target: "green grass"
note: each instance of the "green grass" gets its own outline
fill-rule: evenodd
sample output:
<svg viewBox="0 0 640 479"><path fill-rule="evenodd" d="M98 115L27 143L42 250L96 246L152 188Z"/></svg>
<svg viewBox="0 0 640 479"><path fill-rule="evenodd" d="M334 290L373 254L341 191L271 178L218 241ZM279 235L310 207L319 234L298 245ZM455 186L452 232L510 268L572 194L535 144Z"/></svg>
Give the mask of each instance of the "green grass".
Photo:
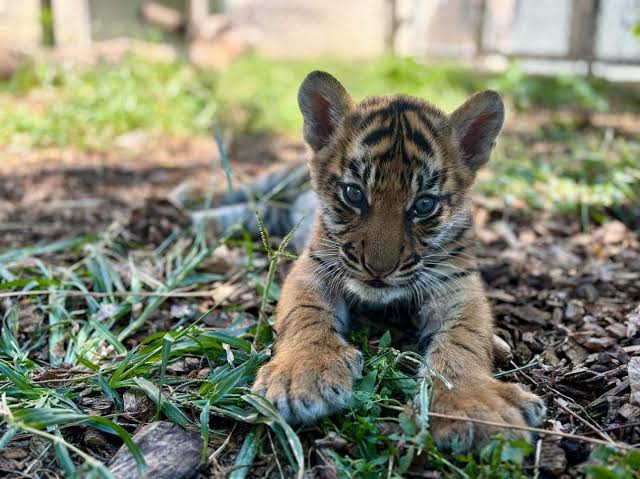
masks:
<svg viewBox="0 0 640 479"><path fill-rule="evenodd" d="M323 60L291 61L266 60L258 56L245 56L221 72L199 70L179 61L171 63L151 63L139 58L129 58L117 65L102 64L88 69L28 63L16 73L10 81L0 86L2 140L7 143L23 143L36 146L110 147L109 142L123 132L140 129L159 134L203 134L215 123L230 123L244 131L277 132L299 135L301 121L296 101L297 88L306 74L315 69L324 69L338 77L357 101L368 95L389 94L400 92L425 98L448 111L461 104L470 93L485 88L495 88L511 98L515 107L522 108L536 104L556 107L561 106L606 109L608 86L602 82L566 77L543 79L527 76L515 65L501 75L480 75L457 65L442 63L422 65L411 59L385 57L370 61Z"/></svg>
<svg viewBox="0 0 640 479"><path fill-rule="evenodd" d="M68 146L97 149L109 149L120 134L135 130L143 130L153 134L186 135L205 132L216 119L218 103L212 94L213 80L211 75L200 74L182 63L151 63L136 59L129 59L124 63L114 66L104 64L86 70L42 65L25 65L2 89L0 121L3 125L0 135L0 141L5 144L31 147Z"/></svg>
<svg viewBox="0 0 640 479"><path fill-rule="evenodd" d="M55 446L47 459L67 475L111 477L102 463L82 447L81 427L93 428L129 446L137 454L128 432L118 424L126 411L122 396L135 390L147 396L155 405L157 417L200 432L204 442L202 457L206 460L229 436L234 441L223 448L217 460L235 468L231 477L238 479L250 475L258 463L278 461L286 477L301 477L307 464L308 445L317 439L328 438L335 444L349 444L347 448L322 447L320 453L335 466L338 476L363 478L404 477L412 471L430 469L442 472L447 477L474 478L526 478L530 445L496 439L476 458L466 455L444 455L436 449L429 434L428 414L417 413L411 402L416 396L422 411L428 410L432 378L415 378L407 367L422 364L418 355L393 349L388 332L375 343L364 331L355 332L350 338L365 354L364 378L356 384L353 402L344 414L324 419L317 427L297 432L290 428L267 401L248 393L258 367L268 359L273 337L266 325L273 323L273 308L278 296L273 277L277 262L291 260L284 243L274 250L263 230L264 249L252 244L252 250L269 261L247 261L241 273L258 278L253 295L261 306L244 310L235 304L217 305L197 313L197 308L177 317L166 330L150 334L149 328L184 299L143 296L145 292L169 293L174 291L211 289L211 277L203 262L220 241L210 243L201 232L186 232L171 241L164 251L135 249L123 236L85 237L52 246L26 248L15 253L4 253L0 277L0 292L46 289L50 293L5 301L0 340L1 447L6 447L19 436L38 436ZM593 477L631 478L638 461L637 453L622 455L599 449L589 469ZM185 373L170 372L170 366L188 358L199 358L211 371L198 380ZM205 319L223 311L239 316L223 329L205 326ZM102 417L88 414L84 404L100 397L108 400L109 406ZM65 364L60 381L34 380L50 369ZM39 323L33 333L27 333L26 315Z"/></svg>
<svg viewBox="0 0 640 479"><path fill-rule="evenodd" d="M612 215L631 224L633 212L627 212L626 208L640 201L640 142L618 137L610 142L604 140L604 133L584 133L570 129L566 132L561 124L557 128L563 131L562 140L546 142L552 146L549 153L532 153L531 143L507 136L501 139L491 161L480 174L477 189L488 199L490 204L497 208L517 209L525 212L530 209L581 215L587 224L591 222L600 223Z"/></svg>
<svg viewBox="0 0 640 479"><path fill-rule="evenodd" d="M566 76L543 78L526 76L516 64L500 75L480 75L459 66L443 63L421 65L410 59L385 57L371 61L308 60L304 61L275 61L247 55L222 72L199 70L183 63L150 63L138 58L130 58L118 65L102 65L86 69L26 64L10 81L0 85L0 142L10 147L46 147L51 146L109 150L118 136L131 130L142 130L156 136L183 136L209 134L212 125L220 129L230 127L240 134L282 134L299 139L301 135L301 118L296 101L297 88L306 74L313 69L325 69L339 77L357 101L367 95L400 92L425 98L447 110L452 110L474 91L485 88L495 88L505 95L511 111L527 111L527 107L578 110L608 110L612 90L619 90L601 81ZM552 119L548 125L523 137L503 134L492 162L482 175L479 188L495 205L508 207L523 203L530 207L553 211L572 212L597 222L611 211L625 219L625 205L637 202L640 189L640 154L637 140L619 137L608 138L606 131L584 130L570 120ZM531 154L532 146L538 144L556 145L551 154ZM638 98L629 94L623 103L628 108L640 110Z"/></svg>

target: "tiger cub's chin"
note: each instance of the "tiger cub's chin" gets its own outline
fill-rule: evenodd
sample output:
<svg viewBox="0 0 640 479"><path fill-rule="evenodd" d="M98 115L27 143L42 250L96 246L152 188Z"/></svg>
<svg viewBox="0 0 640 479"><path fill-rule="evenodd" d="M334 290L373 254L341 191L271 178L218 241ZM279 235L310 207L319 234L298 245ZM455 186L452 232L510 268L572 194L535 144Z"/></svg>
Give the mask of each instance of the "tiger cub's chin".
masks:
<svg viewBox="0 0 640 479"><path fill-rule="evenodd" d="M345 283L347 291L355 296L360 301L376 305L385 305L398 300L408 300L410 295L410 290L405 286L398 286L390 285L382 287L376 287L368 285L364 282L356 279L348 279Z"/></svg>

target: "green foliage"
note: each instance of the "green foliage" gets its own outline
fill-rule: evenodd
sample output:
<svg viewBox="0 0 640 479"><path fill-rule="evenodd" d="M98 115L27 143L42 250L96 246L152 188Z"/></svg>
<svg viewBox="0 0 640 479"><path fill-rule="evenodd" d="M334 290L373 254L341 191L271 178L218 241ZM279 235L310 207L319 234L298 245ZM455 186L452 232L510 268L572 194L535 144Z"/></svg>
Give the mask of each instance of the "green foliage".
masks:
<svg viewBox="0 0 640 479"><path fill-rule="evenodd" d="M487 86L508 96L517 110L524 110L536 106L555 108L559 106L566 106L591 110L606 111L609 106L607 99L608 84L603 80L591 79L570 75L561 75L549 77L539 77L527 75L517 63L512 63L506 71L488 80Z"/></svg>
<svg viewBox="0 0 640 479"><path fill-rule="evenodd" d="M624 454L609 448L601 447L591 453L591 459L595 464L586 467L584 471L588 478L595 479L630 479L637 478L640 470L640 451L630 451Z"/></svg>
<svg viewBox="0 0 640 479"><path fill-rule="evenodd" d="M3 125L0 135L0 142L10 145L37 146L60 146L73 145L95 148L109 148L117 136L132 130L144 130L153 133L169 133L177 135L197 132L204 133L211 126L217 112L217 104L212 94L213 80L210 75L200 73L183 63L151 63L138 59L130 58L119 65L102 64L83 71L62 66L24 65L2 89L7 94L22 96L5 101L0 113L0 121Z"/></svg>
<svg viewBox="0 0 640 479"><path fill-rule="evenodd" d="M496 206L503 208L523 207L577 214L587 214L596 224L606 218L604 213L608 210L618 214L624 219L620 206L629 203L637 203L640 199L640 143L622 138L607 140L606 135L580 133L571 124L559 123L540 133L545 138L561 137L562 147L554 147L555 141L548 142L551 151L532 155L531 146L514 138L505 137L499 142L490 164L480 174L477 188Z"/></svg>
<svg viewBox="0 0 640 479"><path fill-rule="evenodd" d="M117 65L103 64L87 69L38 64L25 64L0 90L5 93L0 119L4 127L0 139L4 143L30 146L71 145L95 148L109 148L118 135L133 130L144 130L156 134L166 133L177 135L206 133L216 122L250 132L282 132L298 135L302 124L296 98L297 88L306 74L315 69L327 70L339 78L357 101L370 94L388 94L400 92L424 98L448 111L460 105L471 92L486 88L495 88L511 99L518 109L538 105L556 108L564 106L603 110L608 107L607 98L608 85L604 82L569 76L543 78L527 75L515 64L500 75L482 75L459 66L445 63L421 64L410 58L384 57L374 60L347 61L330 59L291 61L269 60L250 54L241 58L222 72L198 70L182 62L156 63L132 57Z"/></svg>

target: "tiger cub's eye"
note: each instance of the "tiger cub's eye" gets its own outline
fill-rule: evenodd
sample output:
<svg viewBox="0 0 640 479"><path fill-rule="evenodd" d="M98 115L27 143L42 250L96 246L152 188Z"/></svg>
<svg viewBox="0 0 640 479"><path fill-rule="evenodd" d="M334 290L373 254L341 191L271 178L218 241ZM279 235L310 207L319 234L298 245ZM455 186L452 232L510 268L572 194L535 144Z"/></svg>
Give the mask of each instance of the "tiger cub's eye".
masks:
<svg viewBox="0 0 640 479"><path fill-rule="evenodd" d="M422 196L415 201L413 209L416 216L420 216L424 217L430 215L434 210L436 206L436 202L434 198L430 196Z"/></svg>
<svg viewBox="0 0 640 479"><path fill-rule="evenodd" d="M349 184L344 186L344 197L351 205L356 206L360 206L364 199L364 195L361 189L355 185Z"/></svg>

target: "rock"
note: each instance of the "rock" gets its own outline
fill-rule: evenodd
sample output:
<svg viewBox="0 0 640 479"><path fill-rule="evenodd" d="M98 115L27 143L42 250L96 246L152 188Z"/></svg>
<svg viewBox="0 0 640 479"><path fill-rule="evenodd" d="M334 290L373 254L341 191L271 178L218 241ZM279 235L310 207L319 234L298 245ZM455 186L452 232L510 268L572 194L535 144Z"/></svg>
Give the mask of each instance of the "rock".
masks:
<svg viewBox="0 0 640 479"><path fill-rule="evenodd" d="M591 337L586 339L581 343L587 350L592 351L602 351L607 349L613 346L616 342L614 338L610 337Z"/></svg>
<svg viewBox="0 0 640 479"><path fill-rule="evenodd" d="M636 406L629 403L625 403L618 409L617 413L624 418L629 422L634 422L640 420L640 407Z"/></svg>
<svg viewBox="0 0 640 479"><path fill-rule="evenodd" d="M563 438L560 443L560 446L565 453L565 457L569 465L571 466L582 463L588 459L591 449L588 443L581 441L567 438Z"/></svg>
<svg viewBox="0 0 640 479"><path fill-rule="evenodd" d="M180 479L192 477L198 469L200 463L202 443L200 436L196 433L187 431L173 423L160 421L148 424L143 427L133 436L133 440L138 444L145 459L147 466L142 475L139 474L135 460L125 445L120 448L109 464L109 468L115 479L130 479L134 478L145 479Z"/></svg>
<svg viewBox="0 0 640 479"><path fill-rule="evenodd" d="M548 322L551 318L551 314L545 311L531 305L525 305L517 307L512 307L511 312L514 316L526 322L542 326L546 326Z"/></svg>
<svg viewBox="0 0 640 479"><path fill-rule="evenodd" d="M567 466L567 458L564 450L556 444L547 442L543 442L542 445L540 460L540 468L544 471L556 476L564 472Z"/></svg>

